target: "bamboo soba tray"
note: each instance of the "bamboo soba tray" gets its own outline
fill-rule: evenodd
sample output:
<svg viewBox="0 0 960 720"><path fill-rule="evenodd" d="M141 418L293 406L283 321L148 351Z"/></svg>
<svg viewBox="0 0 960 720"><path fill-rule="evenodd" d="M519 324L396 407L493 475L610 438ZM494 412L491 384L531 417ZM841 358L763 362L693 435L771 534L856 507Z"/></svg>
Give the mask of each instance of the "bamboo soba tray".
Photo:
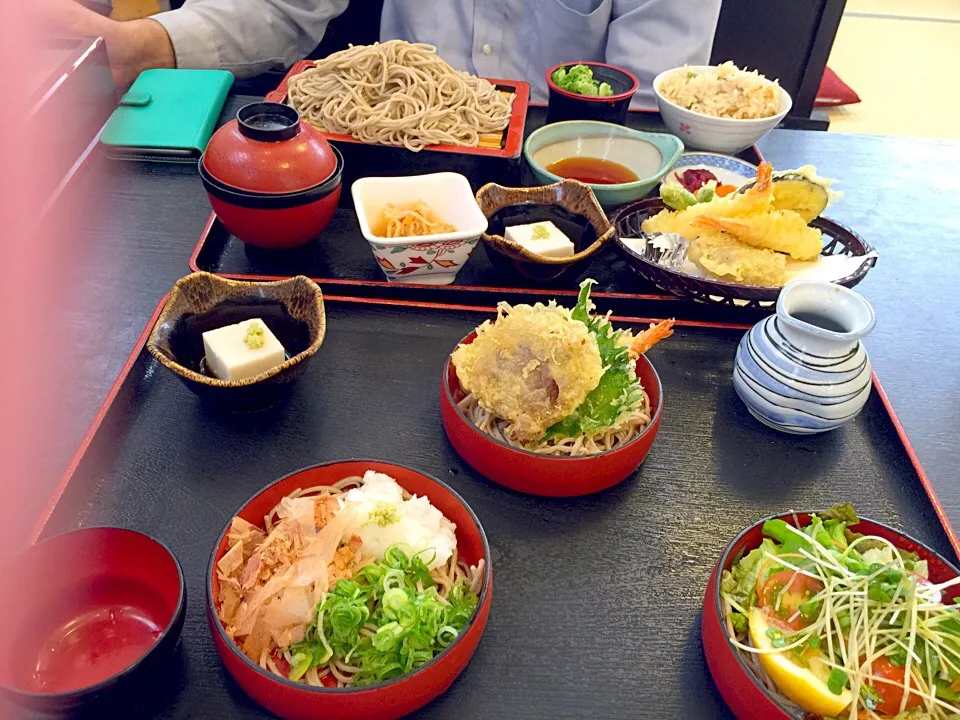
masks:
<svg viewBox="0 0 960 720"><path fill-rule="evenodd" d="M512 110L508 126L502 133L483 135L477 147L442 145L427 146L417 153L401 147L363 142L345 134L333 133L317 128L330 141L336 144L344 158L343 186L348 189L357 178L368 176L396 176L445 171L459 172L467 177L476 188L492 177L498 177L507 182L519 182L526 117L529 103L529 84L521 81L498 79L488 79L505 97L512 97ZM290 78L315 65L314 61L302 60L293 66L276 89L265 96L266 101L287 103L287 84ZM352 207L352 198L350 192L342 192L340 206Z"/></svg>
<svg viewBox="0 0 960 720"><path fill-rule="evenodd" d="M144 350L145 334L137 344L60 485L42 528L44 535L91 525L118 525L144 532L166 543L182 564L189 596L181 650L132 705L90 716L98 719L230 717L239 720L270 717L232 683L215 652L205 617L207 564L220 531L246 498L277 478L310 464L353 458L375 458L415 468L449 483L474 509L488 535L497 583L489 624L471 664L446 693L411 718L645 719L731 717L709 676L700 645L699 615L707 579L725 544L744 527L773 512L816 509L849 499L863 515L901 528L949 559L957 540L878 383L860 416L838 431L810 437L780 435L753 420L735 394L730 380L735 350L745 326L678 322L675 335L647 353L663 384L664 412L658 437L644 465L626 482L597 495L564 501L516 494L486 480L460 461L443 434L438 399L440 370L456 343L494 310L327 298L327 340L285 404L251 415L214 414ZM623 318L617 324L640 325L647 320Z"/></svg>

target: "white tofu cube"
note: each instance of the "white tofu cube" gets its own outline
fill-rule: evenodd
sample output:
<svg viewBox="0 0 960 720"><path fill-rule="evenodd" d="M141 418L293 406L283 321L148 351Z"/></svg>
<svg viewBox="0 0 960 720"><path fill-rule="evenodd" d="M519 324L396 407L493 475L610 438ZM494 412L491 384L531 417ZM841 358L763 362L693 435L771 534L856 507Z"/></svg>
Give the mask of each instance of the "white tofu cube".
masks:
<svg viewBox="0 0 960 720"><path fill-rule="evenodd" d="M575 252L574 244L551 220L536 223L513 226L505 228L505 239L515 242L531 252L547 257L559 258L572 256Z"/></svg>
<svg viewBox="0 0 960 720"><path fill-rule="evenodd" d="M255 376L283 363L285 359L285 350L266 324L259 317L206 332L202 334L207 367L210 373L217 378L228 381L239 381ZM248 332L253 324L262 329L263 345L253 348L247 341Z"/></svg>

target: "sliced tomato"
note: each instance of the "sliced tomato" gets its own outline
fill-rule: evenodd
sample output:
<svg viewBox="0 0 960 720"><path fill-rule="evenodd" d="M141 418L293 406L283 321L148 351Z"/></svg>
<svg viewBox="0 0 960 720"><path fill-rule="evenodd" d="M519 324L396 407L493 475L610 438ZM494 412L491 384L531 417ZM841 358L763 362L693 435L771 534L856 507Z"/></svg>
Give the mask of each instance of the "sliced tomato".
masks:
<svg viewBox="0 0 960 720"><path fill-rule="evenodd" d="M876 709L880 714L895 716L900 712L900 707L904 692L905 680L905 667L894 665L886 656L873 661L871 670L874 677L865 681L869 684L880 698ZM922 704L922 697L914 691L911 685L911 691L908 697L905 708L909 710Z"/></svg>
<svg viewBox="0 0 960 720"><path fill-rule="evenodd" d="M776 558L771 557L764 560L759 567L755 586L755 590L758 598L763 595L763 586L767 578L767 571L771 564L778 565ZM802 555L795 553L789 553L782 555L778 555L777 558L798 558L803 559Z"/></svg>
<svg viewBox="0 0 960 720"><path fill-rule="evenodd" d="M767 611L769 615L779 620L792 630L800 630L811 624L799 612L800 605L810 600L823 589L823 584L814 578L790 570L786 570L772 574L766 581L758 598L759 605Z"/></svg>

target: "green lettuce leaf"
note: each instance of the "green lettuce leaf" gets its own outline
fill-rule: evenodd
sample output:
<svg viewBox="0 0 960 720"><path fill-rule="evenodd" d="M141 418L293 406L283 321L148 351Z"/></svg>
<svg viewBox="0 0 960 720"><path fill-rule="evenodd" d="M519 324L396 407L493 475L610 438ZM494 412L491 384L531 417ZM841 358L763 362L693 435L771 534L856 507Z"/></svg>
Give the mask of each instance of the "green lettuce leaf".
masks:
<svg viewBox="0 0 960 720"><path fill-rule="evenodd" d="M744 556L727 571L723 572L721 578L721 592L745 609L756 604L756 582L764 557L764 552L776 554L778 547L770 538L764 538L760 546Z"/></svg>
<svg viewBox="0 0 960 720"><path fill-rule="evenodd" d="M628 348L617 344L624 331L620 330L615 331L605 316L590 315L595 307L589 298L590 290L596 281L588 279L581 283L578 302L571 312L572 318L585 324L597 340L601 361L605 370L597 387L592 390L574 413L547 430L548 437L571 437L614 425L617 419L624 410L634 406L642 395L642 386L632 370Z"/></svg>

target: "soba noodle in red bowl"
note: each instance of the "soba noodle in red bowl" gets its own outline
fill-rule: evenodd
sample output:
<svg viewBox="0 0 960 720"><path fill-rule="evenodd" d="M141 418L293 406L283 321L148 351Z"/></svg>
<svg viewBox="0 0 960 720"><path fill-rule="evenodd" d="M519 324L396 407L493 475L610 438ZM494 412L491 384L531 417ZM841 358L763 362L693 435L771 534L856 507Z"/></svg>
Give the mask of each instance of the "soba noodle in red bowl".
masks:
<svg viewBox="0 0 960 720"><path fill-rule="evenodd" d="M521 492L551 497L570 497L602 491L624 480L642 464L656 437L662 415L662 388L655 369L643 353L672 332L673 321L665 321L635 335L628 329L615 330L606 315L595 315L589 293L593 280L584 281L577 305L572 311L552 303L511 306L501 303L496 321L488 321L461 341L445 365L440 388L441 417L450 442L467 463L490 480Z"/></svg>
<svg viewBox="0 0 960 720"><path fill-rule="evenodd" d="M487 539L474 513L452 489L435 479L402 466L373 461L345 461L314 466L287 476L264 489L242 506L222 533L212 557L207 576L207 611L215 646L229 673L254 700L280 717L296 720L321 717L390 720L412 712L444 692L468 664L485 628L491 602L492 576Z"/></svg>

